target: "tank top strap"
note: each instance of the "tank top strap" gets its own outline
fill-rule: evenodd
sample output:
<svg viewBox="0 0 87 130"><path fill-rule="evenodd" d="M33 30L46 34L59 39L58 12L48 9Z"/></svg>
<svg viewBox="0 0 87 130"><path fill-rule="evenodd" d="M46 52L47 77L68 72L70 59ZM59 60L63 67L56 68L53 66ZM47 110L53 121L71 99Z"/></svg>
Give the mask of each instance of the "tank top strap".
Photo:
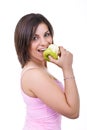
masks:
<svg viewBox="0 0 87 130"><path fill-rule="evenodd" d="M29 67L31 66L24 68L21 73L21 79L26 71L34 69L38 69L38 67Z"/></svg>

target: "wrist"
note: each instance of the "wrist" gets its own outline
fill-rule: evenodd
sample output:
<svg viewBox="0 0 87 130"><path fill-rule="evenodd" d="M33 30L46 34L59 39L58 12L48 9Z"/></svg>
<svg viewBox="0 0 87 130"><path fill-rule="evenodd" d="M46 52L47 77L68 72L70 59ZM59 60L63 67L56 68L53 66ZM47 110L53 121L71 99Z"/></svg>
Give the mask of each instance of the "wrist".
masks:
<svg viewBox="0 0 87 130"><path fill-rule="evenodd" d="M76 78L72 75L68 77L64 77L64 80L72 79Z"/></svg>
<svg viewBox="0 0 87 130"><path fill-rule="evenodd" d="M71 68L63 70L63 76L66 77L74 77L73 69Z"/></svg>

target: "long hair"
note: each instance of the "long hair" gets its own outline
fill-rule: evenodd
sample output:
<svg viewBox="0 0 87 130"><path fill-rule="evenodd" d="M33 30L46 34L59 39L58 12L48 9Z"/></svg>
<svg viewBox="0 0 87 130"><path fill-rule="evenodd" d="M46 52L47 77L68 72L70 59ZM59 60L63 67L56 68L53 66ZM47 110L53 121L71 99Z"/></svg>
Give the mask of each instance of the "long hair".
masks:
<svg viewBox="0 0 87 130"><path fill-rule="evenodd" d="M33 13L29 13L31 14L28 14L22 17L17 24L15 30L14 37L15 47L17 54L18 58L22 68L24 67L24 66L30 59L29 49L32 37L34 35L37 28L40 23L45 23L47 26L50 32L52 37L53 37L53 28L50 22L42 15L37 13L38 14Z"/></svg>

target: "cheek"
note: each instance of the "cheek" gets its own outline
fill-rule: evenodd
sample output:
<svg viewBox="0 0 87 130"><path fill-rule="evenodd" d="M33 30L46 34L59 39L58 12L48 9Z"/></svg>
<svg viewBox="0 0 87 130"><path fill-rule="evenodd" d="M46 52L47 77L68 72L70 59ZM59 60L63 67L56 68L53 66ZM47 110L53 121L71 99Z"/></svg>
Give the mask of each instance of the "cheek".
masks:
<svg viewBox="0 0 87 130"><path fill-rule="evenodd" d="M32 49L33 51L35 48L35 43L31 43L31 45L29 49L32 53Z"/></svg>
<svg viewBox="0 0 87 130"><path fill-rule="evenodd" d="M53 40L51 36L48 40L50 43L53 43Z"/></svg>
<svg viewBox="0 0 87 130"><path fill-rule="evenodd" d="M31 55L34 49L33 46L29 46L31 47L28 49L30 55Z"/></svg>

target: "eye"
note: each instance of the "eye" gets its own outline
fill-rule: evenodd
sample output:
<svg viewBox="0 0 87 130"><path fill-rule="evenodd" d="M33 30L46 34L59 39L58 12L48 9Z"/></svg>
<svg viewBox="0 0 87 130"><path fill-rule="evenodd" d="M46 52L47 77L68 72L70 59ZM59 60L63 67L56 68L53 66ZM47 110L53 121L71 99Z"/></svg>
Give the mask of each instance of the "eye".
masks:
<svg viewBox="0 0 87 130"><path fill-rule="evenodd" d="M38 36L34 36L33 35L32 40L34 40L34 41L38 39Z"/></svg>
<svg viewBox="0 0 87 130"><path fill-rule="evenodd" d="M44 36L47 37L51 35L50 32L46 32Z"/></svg>

